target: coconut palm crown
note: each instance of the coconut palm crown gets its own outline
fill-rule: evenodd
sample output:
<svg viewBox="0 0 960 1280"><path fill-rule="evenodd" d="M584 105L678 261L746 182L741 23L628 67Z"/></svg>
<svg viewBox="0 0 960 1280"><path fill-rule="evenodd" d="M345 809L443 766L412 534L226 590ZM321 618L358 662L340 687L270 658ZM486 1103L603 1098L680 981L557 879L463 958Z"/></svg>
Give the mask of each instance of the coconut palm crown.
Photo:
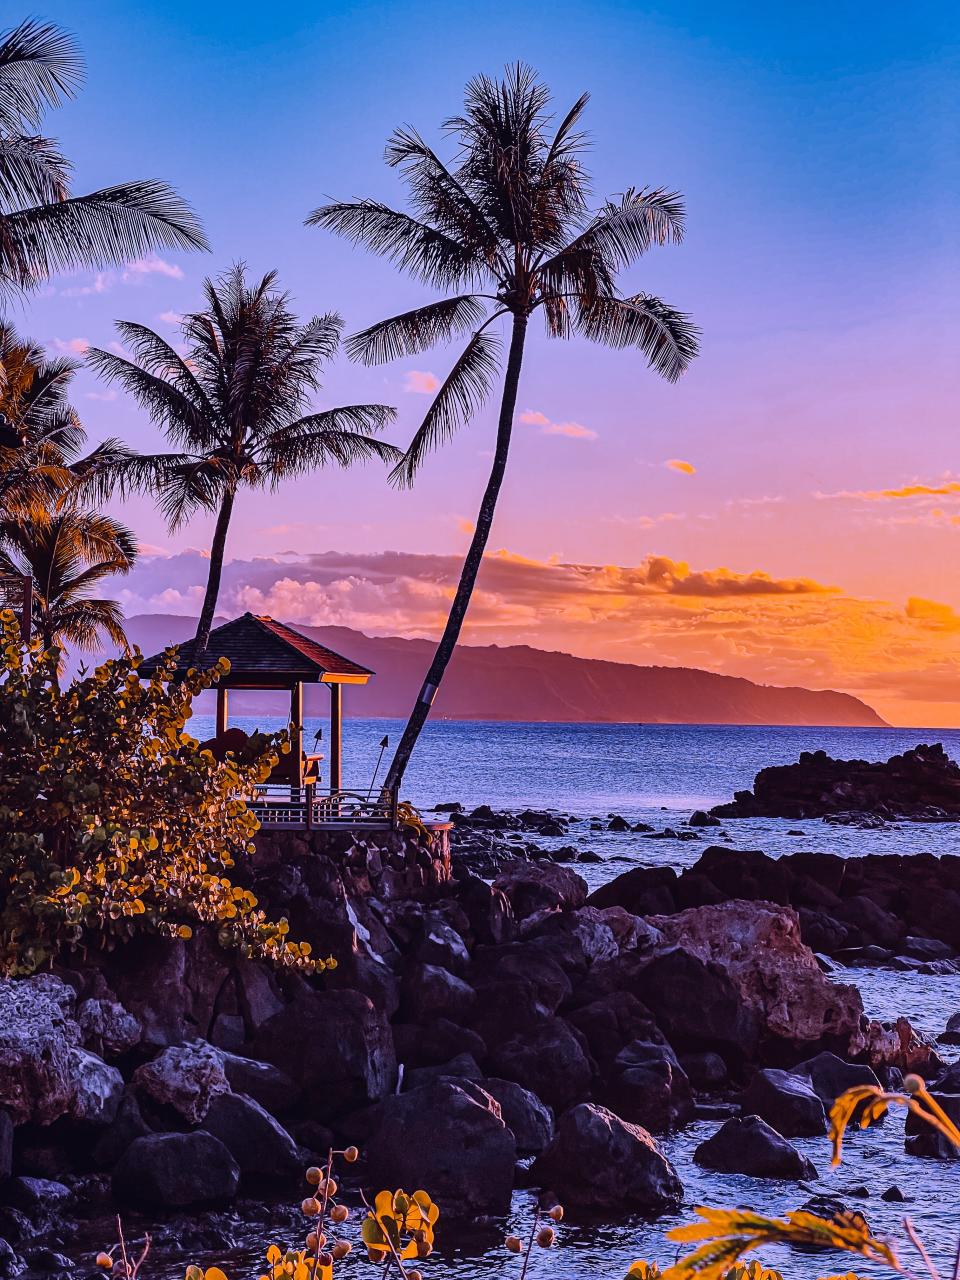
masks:
<svg viewBox="0 0 960 1280"><path fill-rule="evenodd" d="M197 631L197 654L205 652L218 598L227 537L235 501L240 488L277 487L281 481L333 463L343 467L371 458L395 464L400 451L376 437L395 414L388 405L362 404L308 412L308 402L319 387L324 365L338 350L342 321L333 312L300 324L291 309L288 295L277 290L274 271L248 285L243 264L238 264L217 280L204 281L205 309L183 318L182 333L187 355L182 355L163 337L137 322L118 322L117 330L130 359L97 348L88 351L87 362L105 378L117 380L149 413L178 452L132 458L124 471L126 481L153 489L172 530L202 509L216 514L207 585Z"/></svg>
<svg viewBox="0 0 960 1280"><path fill-rule="evenodd" d="M444 130L457 146L452 163L445 164L417 131L406 126L396 131L387 144L386 162L400 171L408 189L409 213L370 199L329 203L313 211L307 223L329 229L387 258L420 281L452 295L379 322L346 340L349 355L369 366L414 355L438 344L466 337L465 345L440 387L392 479L411 484L426 454L468 421L491 394L503 365L497 321L507 321L510 332L493 465L446 627L390 769L386 785L398 785L459 636L486 545L507 460L528 323L539 311L549 338L581 337L616 348L637 348L656 372L672 382L680 377L698 351L697 331L688 316L648 293L621 294L617 276L651 247L682 240L685 213L679 194L660 188L631 188L591 212L583 156L587 140L578 126L589 97L584 93L555 128L549 113L550 94L531 69L518 63L499 81L481 75L467 84L463 114L445 121Z"/></svg>
<svg viewBox="0 0 960 1280"><path fill-rule="evenodd" d="M77 197L70 192L70 166L54 141L40 135L44 114L75 94L82 80L83 62L73 38L57 26L31 19L0 35L0 298L28 291L55 273L86 266L101 267L121 263L161 248L192 249L207 248L199 222L187 204L166 183L151 179L127 182Z"/></svg>

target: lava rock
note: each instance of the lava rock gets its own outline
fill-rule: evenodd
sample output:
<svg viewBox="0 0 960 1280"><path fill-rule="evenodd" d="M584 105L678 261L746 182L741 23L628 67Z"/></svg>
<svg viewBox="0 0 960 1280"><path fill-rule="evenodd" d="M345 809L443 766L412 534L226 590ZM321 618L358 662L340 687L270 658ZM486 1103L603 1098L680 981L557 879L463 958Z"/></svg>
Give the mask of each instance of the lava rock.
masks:
<svg viewBox="0 0 960 1280"><path fill-rule="evenodd" d="M582 1209L618 1213L626 1212L659 1213L672 1211L679 1207L684 1189L675 1171L646 1129L622 1119L605 1107L590 1103L582 1103L565 1112L559 1119L555 1138L533 1164L529 1175L535 1183L556 1193L563 1202Z"/></svg>
<svg viewBox="0 0 960 1280"><path fill-rule="evenodd" d="M490 1054L490 1066L498 1076L521 1084L558 1111L584 1099L590 1092L593 1076L593 1065L571 1027L561 1018L545 1018L498 1047Z"/></svg>
<svg viewBox="0 0 960 1280"><path fill-rule="evenodd" d="M170 1108L190 1124L201 1124L213 1097L230 1091L230 1085L226 1077L222 1052L205 1042L198 1040L183 1045L167 1047L153 1060L138 1067L132 1078L132 1086L139 1095Z"/></svg>
<svg viewBox="0 0 960 1280"><path fill-rule="evenodd" d="M694 1153L695 1162L706 1168L722 1173L741 1173L756 1177L789 1180L807 1180L819 1176L813 1164L784 1138L759 1117L751 1115L741 1118L733 1118L725 1122L715 1134L697 1147Z"/></svg>
<svg viewBox="0 0 960 1280"><path fill-rule="evenodd" d="M212 1099L202 1127L221 1141L236 1161L244 1178L254 1181L287 1181L295 1178L302 1168L296 1144L288 1132L254 1099L242 1094L231 1093L219 1095Z"/></svg>
<svg viewBox="0 0 960 1280"><path fill-rule="evenodd" d="M518 1151L522 1154L538 1154L546 1148L554 1134L554 1119L551 1110L532 1092L513 1081L488 1077L481 1080L482 1089L499 1103L503 1121L514 1134Z"/></svg>
<svg viewBox="0 0 960 1280"><path fill-rule="evenodd" d="M507 866L493 882L493 889L503 893L511 904L515 916L519 921L541 909L576 909L584 905L587 899L587 886L583 878L567 868L548 861L529 862L515 861Z"/></svg>
<svg viewBox="0 0 960 1280"><path fill-rule="evenodd" d="M842 1093L854 1087L866 1084L879 1087L880 1082L875 1072L866 1065L848 1063L831 1052L823 1052L808 1060L800 1063L793 1069L795 1075L808 1077L814 1091L828 1110Z"/></svg>
<svg viewBox="0 0 960 1280"><path fill-rule="evenodd" d="M190 1133L156 1134L138 1138L127 1148L113 1172L112 1185L114 1197L122 1204L141 1209L187 1209L228 1202L236 1195L240 1179L240 1168L224 1144L210 1133L198 1131Z"/></svg>
<svg viewBox="0 0 960 1280"><path fill-rule="evenodd" d="M776 1069L762 1069L754 1075L743 1096L742 1102L744 1114L757 1115L785 1137L819 1136L827 1131L826 1114L823 1103L808 1079Z"/></svg>

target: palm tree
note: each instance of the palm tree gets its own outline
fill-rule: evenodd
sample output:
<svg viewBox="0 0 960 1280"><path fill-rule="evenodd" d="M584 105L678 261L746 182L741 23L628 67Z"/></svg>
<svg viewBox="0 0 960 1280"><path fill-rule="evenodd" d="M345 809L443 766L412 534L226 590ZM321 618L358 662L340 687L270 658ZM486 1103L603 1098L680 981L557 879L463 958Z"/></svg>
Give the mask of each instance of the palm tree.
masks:
<svg viewBox="0 0 960 1280"><path fill-rule="evenodd" d="M77 91L82 77L83 61L72 37L52 24L29 20L0 36L0 295L28 291L56 272L83 266L106 266L134 258L162 247L185 249L207 248L203 232L194 214L167 184L156 180L132 181L80 196L70 195L70 166L53 141L39 135L45 111L58 106Z"/></svg>
<svg viewBox="0 0 960 1280"><path fill-rule="evenodd" d="M29 340L19 338L12 326L0 322L0 367L5 372L0 382L0 515L41 519L56 504L83 496L95 503L105 501L114 485L123 486L124 470L131 451L116 440L106 440L86 456L80 453L87 436L75 410L69 401L69 387L78 366L67 358L49 358L41 347Z"/></svg>
<svg viewBox="0 0 960 1280"><path fill-rule="evenodd" d="M288 296L275 288L276 273L270 272L254 285L247 285L242 263L216 281L204 281L206 309L185 318L182 333L189 352L184 358L163 338L143 325L121 321L116 327L133 360L91 348L87 361L106 378L118 380L151 415L179 452L132 459L126 471L132 482L151 485L173 530L200 508L216 513L207 584L196 636L196 654L205 652L218 598L228 530L239 488L277 486L283 479L333 463L343 467L371 457L396 464L400 451L375 437L395 414L385 405L356 405L305 413L310 395L319 389L323 365L338 349L342 321L331 313L300 325L291 310Z"/></svg>
<svg viewBox="0 0 960 1280"><path fill-rule="evenodd" d="M118 522L102 514L67 507L50 513L43 519L0 517L0 572L28 576L33 578L33 626L46 647L68 643L87 650L96 648L103 634L123 649L127 647L119 603L90 594L108 575L129 573L137 555L137 543L134 534Z"/></svg>
<svg viewBox="0 0 960 1280"><path fill-rule="evenodd" d="M662 189L630 189L592 214L588 210L589 183L581 161L586 139L576 130L588 98L583 94L550 136L549 92L530 69L518 63L500 83L481 75L467 85L464 115L448 120L443 127L460 145L452 165L446 166L417 132L404 126L387 142L386 161L406 179L412 213L400 212L374 200L331 203L314 210L306 222L329 229L390 259L424 283L456 294L377 323L347 340L346 350L368 366L411 355L461 335L470 335L392 478L409 485L427 452L465 425L490 394L501 367L501 347L493 325L502 317L509 320L510 334L493 463L446 626L388 772L386 786L398 786L456 645L476 581L506 467L529 318L540 309L550 338L569 338L575 334L617 348L638 347L654 370L670 381L678 378L698 352L697 331L687 316L647 293L620 296L617 274L653 246L682 240L684 212L680 196Z"/></svg>

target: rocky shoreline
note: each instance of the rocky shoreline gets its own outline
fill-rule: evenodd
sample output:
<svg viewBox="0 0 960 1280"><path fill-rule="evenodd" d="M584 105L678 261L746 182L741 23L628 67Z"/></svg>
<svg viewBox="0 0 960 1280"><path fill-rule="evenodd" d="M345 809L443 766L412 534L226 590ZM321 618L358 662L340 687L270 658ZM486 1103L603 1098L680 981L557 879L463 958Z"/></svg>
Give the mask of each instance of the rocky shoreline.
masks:
<svg viewBox="0 0 960 1280"><path fill-rule="evenodd" d="M924 1073L950 1108L960 1077L904 1019L886 1026L871 1020L835 962L890 964L932 974L958 971L960 859L762 855L709 846L690 871L634 868L591 894L576 871L524 849L489 882L472 871L467 839L450 854L408 836L369 840L276 832L259 835L248 883L274 917L285 915L297 937L339 957L335 972L309 978L237 957L200 934L189 941L138 940L101 955L77 955L51 973L0 984L0 1276L41 1269L73 1272L55 1244L83 1232L77 1221L115 1211L144 1216L182 1244L228 1237L238 1214L256 1218L259 1204L295 1194L303 1168L336 1143L356 1143L365 1154L355 1172L364 1187L425 1185L448 1218L502 1215L520 1184L560 1196L573 1214L659 1213L677 1208L685 1174L666 1159L656 1139L696 1118L718 1124L693 1156L704 1168L797 1180L816 1176L790 1139L825 1132L828 1106L850 1083L897 1083L903 1070ZM508 815L521 845L537 833L557 815ZM458 835L501 825L504 816L478 814L459 824ZM935 1156L926 1135L914 1134L906 1150Z"/></svg>

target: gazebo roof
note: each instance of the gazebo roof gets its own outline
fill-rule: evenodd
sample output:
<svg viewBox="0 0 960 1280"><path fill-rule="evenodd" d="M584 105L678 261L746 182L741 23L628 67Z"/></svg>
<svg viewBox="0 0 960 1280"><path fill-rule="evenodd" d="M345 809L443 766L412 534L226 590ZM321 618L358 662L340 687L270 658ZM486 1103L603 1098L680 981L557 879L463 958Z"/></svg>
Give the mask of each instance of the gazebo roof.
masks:
<svg viewBox="0 0 960 1280"><path fill-rule="evenodd" d="M273 688L290 688L299 683L366 684L374 672L333 651L290 627L267 616L248 613L213 629L210 634L204 664L211 665L220 657L226 657L231 663L231 673L220 682L220 687ZM176 672L182 674L195 665L195 641L191 640L179 645ZM163 654L156 654L140 663L139 673L149 677L160 664Z"/></svg>

